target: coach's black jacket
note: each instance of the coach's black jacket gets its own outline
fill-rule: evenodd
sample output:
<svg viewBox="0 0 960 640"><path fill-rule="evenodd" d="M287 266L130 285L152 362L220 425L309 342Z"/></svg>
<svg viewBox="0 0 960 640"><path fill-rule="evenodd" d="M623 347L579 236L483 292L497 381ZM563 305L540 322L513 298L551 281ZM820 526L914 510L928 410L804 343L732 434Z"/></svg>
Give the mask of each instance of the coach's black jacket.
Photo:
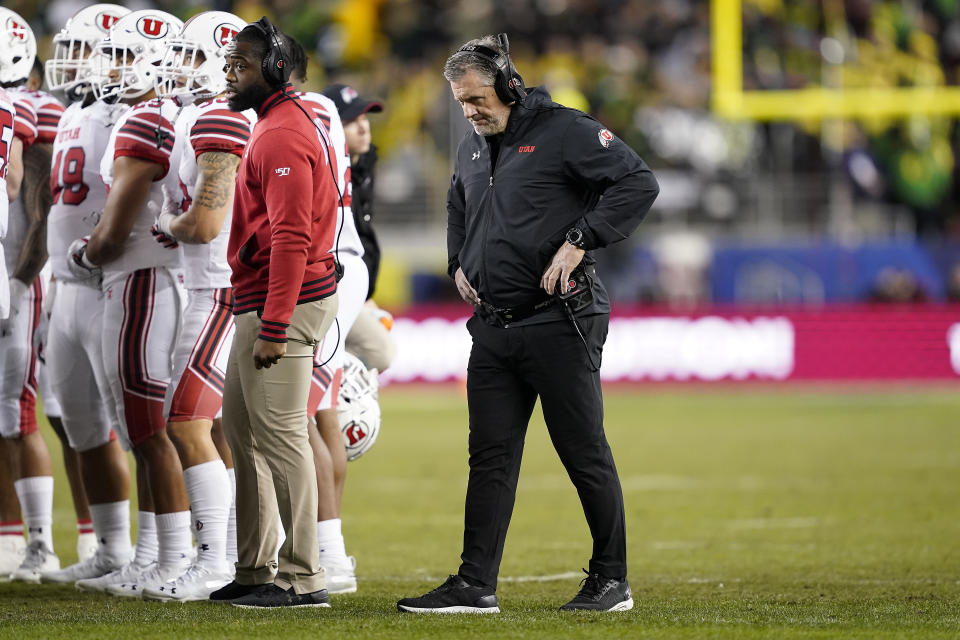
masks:
<svg viewBox="0 0 960 640"><path fill-rule="evenodd" d="M540 286L540 278L571 227L578 226L584 233L587 265L594 262L589 251L626 238L636 229L658 194L659 187L651 171L636 153L597 121L582 112L553 103L544 88L532 89L522 104L514 105L501 141L494 169L491 173L491 141L473 131L461 142L448 195L448 272L452 278L460 267L482 301L506 309L541 301L547 296ZM594 303L580 314L609 313L609 298L598 279L594 287ZM553 305L545 312L513 324L517 325L535 324L564 318L559 307Z"/></svg>

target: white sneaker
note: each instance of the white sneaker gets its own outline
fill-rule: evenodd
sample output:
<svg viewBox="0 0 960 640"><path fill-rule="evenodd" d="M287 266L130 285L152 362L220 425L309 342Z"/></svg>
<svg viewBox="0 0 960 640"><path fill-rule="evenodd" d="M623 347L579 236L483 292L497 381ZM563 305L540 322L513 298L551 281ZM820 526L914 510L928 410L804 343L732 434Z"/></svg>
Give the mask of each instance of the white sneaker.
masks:
<svg viewBox="0 0 960 640"><path fill-rule="evenodd" d="M209 568L199 564L193 564L186 572L174 580L150 588L144 587L142 591L142 598L145 600L186 602L191 601L208 600L211 593L229 584L233 579L233 572L225 567L219 570Z"/></svg>
<svg viewBox="0 0 960 640"><path fill-rule="evenodd" d="M149 569L139 574L135 580L107 586L106 591L114 596L140 598L145 588L155 589L167 582L176 579L187 570L188 565L177 566L173 568L161 568L159 564L152 564Z"/></svg>
<svg viewBox="0 0 960 640"><path fill-rule="evenodd" d="M94 556L100 546L95 533L85 533L83 534L78 534L76 548L78 559L81 562Z"/></svg>
<svg viewBox="0 0 960 640"><path fill-rule="evenodd" d="M342 558L333 558L325 557L325 554L320 554L320 566L325 570L326 588L329 594L335 594L352 593L357 591L357 581L355 573L356 561L354 556L349 556Z"/></svg>
<svg viewBox="0 0 960 640"><path fill-rule="evenodd" d="M131 561L118 569L99 577L77 580L75 585L78 590L88 592L106 592L107 588L115 584L121 584L135 582L139 575L156 564L155 561L146 565L141 565Z"/></svg>
<svg viewBox="0 0 960 640"><path fill-rule="evenodd" d="M44 573L41 577L41 583L58 583L63 584L74 583L80 580L87 580L100 577L123 568L125 564L114 560L101 553L95 553L94 555L82 561L72 565L62 570Z"/></svg>
<svg viewBox="0 0 960 640"><path fill-rule="evenodd" d="M26 552L26 541L22 534L20 535L0 535L0 582L6 582L10 580L13 572L17 570L24 561Z"/></svg>
<svg viewBox="0 0 960 640"><path fill-rule="evenodd" d="M58 557L41 539L35 539L27 545L25 558L19 567L12 574L12 580L33 583L40 583L42 573L60 570L60 562Z"/></svg>

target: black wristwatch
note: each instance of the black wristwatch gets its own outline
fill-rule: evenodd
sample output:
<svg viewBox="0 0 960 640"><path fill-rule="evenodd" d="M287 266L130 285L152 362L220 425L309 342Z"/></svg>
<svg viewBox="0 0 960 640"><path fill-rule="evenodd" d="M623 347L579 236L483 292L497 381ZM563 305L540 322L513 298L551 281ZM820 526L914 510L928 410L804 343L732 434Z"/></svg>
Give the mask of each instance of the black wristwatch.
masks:
<svg viewBox="0 0 960 640"><path fill-rule="evenodd" d="M566 242L580 249L584 249L584 235L581 229L574 227L567 231L565 238Z"/></svg>

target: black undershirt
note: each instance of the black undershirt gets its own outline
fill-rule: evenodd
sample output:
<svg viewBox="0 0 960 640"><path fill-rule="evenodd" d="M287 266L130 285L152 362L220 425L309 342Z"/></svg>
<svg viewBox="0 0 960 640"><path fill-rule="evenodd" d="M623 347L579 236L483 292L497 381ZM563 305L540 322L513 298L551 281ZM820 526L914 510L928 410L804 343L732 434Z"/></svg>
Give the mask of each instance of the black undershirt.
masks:
<svg viewBox="0 0 960 640"><path fill-rule="evenodd" d="M491 162L491 175L495 170L500 148L503 140L504 135L502 133L491 136L484 136L487 142L489 147Z"/></svg>

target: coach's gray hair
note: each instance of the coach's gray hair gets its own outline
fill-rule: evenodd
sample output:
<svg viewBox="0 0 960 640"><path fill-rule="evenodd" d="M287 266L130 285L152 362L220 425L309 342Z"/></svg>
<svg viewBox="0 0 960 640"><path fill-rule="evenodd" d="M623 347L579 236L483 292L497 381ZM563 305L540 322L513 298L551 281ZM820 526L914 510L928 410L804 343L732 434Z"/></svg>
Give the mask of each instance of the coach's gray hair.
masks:
<svg viewBox="0 0 960 640"><path fill-rule="evenodd" d="M498 70L495 64L488 58L471 51L457 51L446 60L443 73L445 79L450 82L460 80L468 71L475 71L480 77L486 86L494 86ZM495 36L487 35L470 41L461 46L483 46L493 50L500 54L504 54Z"/></svg>

